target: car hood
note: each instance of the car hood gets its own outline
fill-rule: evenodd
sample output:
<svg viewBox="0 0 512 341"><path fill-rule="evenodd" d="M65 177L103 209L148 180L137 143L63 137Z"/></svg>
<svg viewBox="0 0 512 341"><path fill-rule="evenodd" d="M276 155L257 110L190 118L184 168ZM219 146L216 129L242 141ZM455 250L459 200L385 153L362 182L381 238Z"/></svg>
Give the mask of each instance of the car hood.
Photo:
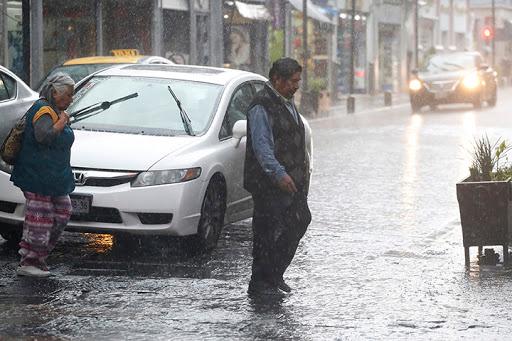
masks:
<svg viewBox="0 0 512 341"><path fill-rule="evenodd" d="M440 72L433 73L429 72L421 72L418 74L418 78L424 81L430 82L433 81L456 80L460 79L472 71L470 70L458 70L460 71Z"/></svg>
<svg viewBox="0 0 512 341"><path fill-rule="evenodd" d="M139 171L146 170L167 155L175 152L186 147L190 146L191 138L187 136L154 136L90 131L74 130L75 138L71 153L71 167L110 170L128 170Z"/></svg>

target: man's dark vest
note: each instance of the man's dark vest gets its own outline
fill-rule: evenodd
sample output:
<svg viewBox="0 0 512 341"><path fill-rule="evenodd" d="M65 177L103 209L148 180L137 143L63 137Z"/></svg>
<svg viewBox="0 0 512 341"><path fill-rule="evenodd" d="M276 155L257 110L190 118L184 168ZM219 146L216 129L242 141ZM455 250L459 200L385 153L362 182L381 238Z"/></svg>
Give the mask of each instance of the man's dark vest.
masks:
<svg viewBox="0 0 512 341"><path fill-rule="evenodd" d="M285 169L288 175L292 177L299 191L303 190L307 193L307 187L309 172L309 166L306 158L305 141L305 128L300 116L297 123L283 102L269 86L265 86L265 88L258 93L250 105L248 111L255 106L259 105L263 106L267 114L272 131L274 143L274 155L277 160ZM255 156L252 144L251 127L248 119L246 151L244 173L244 188L254 194L270 194L280 191L276 184L263 170Z"/></svg>

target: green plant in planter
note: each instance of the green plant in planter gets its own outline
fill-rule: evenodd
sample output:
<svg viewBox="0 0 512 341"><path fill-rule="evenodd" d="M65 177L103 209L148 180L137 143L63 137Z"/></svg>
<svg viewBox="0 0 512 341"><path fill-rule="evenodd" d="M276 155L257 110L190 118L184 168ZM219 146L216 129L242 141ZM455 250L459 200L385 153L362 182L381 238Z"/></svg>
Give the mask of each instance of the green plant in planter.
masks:
<svg viewBox="0 0 512 341"><path fill-rule="evenodd" d="M491 181L495 180L499 181L508 179L512 174L512 166L508 164L508 159L507 154L512 147L508 145L506 141L499 138L492 144L487 135L486 135L478 139L475 140L472 163L469 169L470 173L470 179L473 181Z"/></svg>
<svg viewBox="0 0 512 341"><path fill-rule="evenodd" d="M317 78L312 78L310 82L309 83L309 90L313 93L319 94L322 91L327 90L327 81L325 78L315 77Z"/></svg>

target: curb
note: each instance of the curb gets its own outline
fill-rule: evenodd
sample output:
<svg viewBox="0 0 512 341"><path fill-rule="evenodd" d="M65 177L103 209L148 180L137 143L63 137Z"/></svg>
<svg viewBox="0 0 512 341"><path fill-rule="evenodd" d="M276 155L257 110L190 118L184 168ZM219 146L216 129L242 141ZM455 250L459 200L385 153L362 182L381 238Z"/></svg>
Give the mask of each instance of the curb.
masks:
<svg viewBox="0 0 512 341"><path fill-rule="evenodd" d="M409 98L404 94L397 99L394 104L390 106L386 106L382 104L372 107L368 107L361 110L360 111L356 110L354 114L364 114L376 112L381 112L396 108L401 108L409 106ZM316 117L307 118L308 122L322 121L327 120L334 118L343 114L348 115L354 115L352 114L348 114L346 110L346 99L342 99L344 100L339 101L337 105L332 106L328 112L323 114ZM374 100L378 96L373 96L371 97L359 97L359 100L372 98L370 99ZM356 104L358 98L356 96ZM357 103L356 106L357 109Z"/></svg>

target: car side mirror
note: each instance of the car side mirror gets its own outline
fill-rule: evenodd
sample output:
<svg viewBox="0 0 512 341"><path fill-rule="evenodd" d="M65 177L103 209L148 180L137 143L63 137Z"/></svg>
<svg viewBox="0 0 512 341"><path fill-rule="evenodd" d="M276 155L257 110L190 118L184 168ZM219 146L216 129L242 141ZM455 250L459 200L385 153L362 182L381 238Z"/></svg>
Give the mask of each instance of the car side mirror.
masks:
<svg viewBox="0 0 512 341"><path fill-rule="evenodd" d="M233 138L237 140L236 148L237 147L238 147L242 138L247 135L247 121L245 120L240 120L236 121L233 127Z"/></svg>
<svg viewBox="0 0 512 341"><path fill-rule="evenodd" d="M488 69L489 67L489 65L487 64L480 64L479 68L480 70L484 70L484 71Z"/></svg>

